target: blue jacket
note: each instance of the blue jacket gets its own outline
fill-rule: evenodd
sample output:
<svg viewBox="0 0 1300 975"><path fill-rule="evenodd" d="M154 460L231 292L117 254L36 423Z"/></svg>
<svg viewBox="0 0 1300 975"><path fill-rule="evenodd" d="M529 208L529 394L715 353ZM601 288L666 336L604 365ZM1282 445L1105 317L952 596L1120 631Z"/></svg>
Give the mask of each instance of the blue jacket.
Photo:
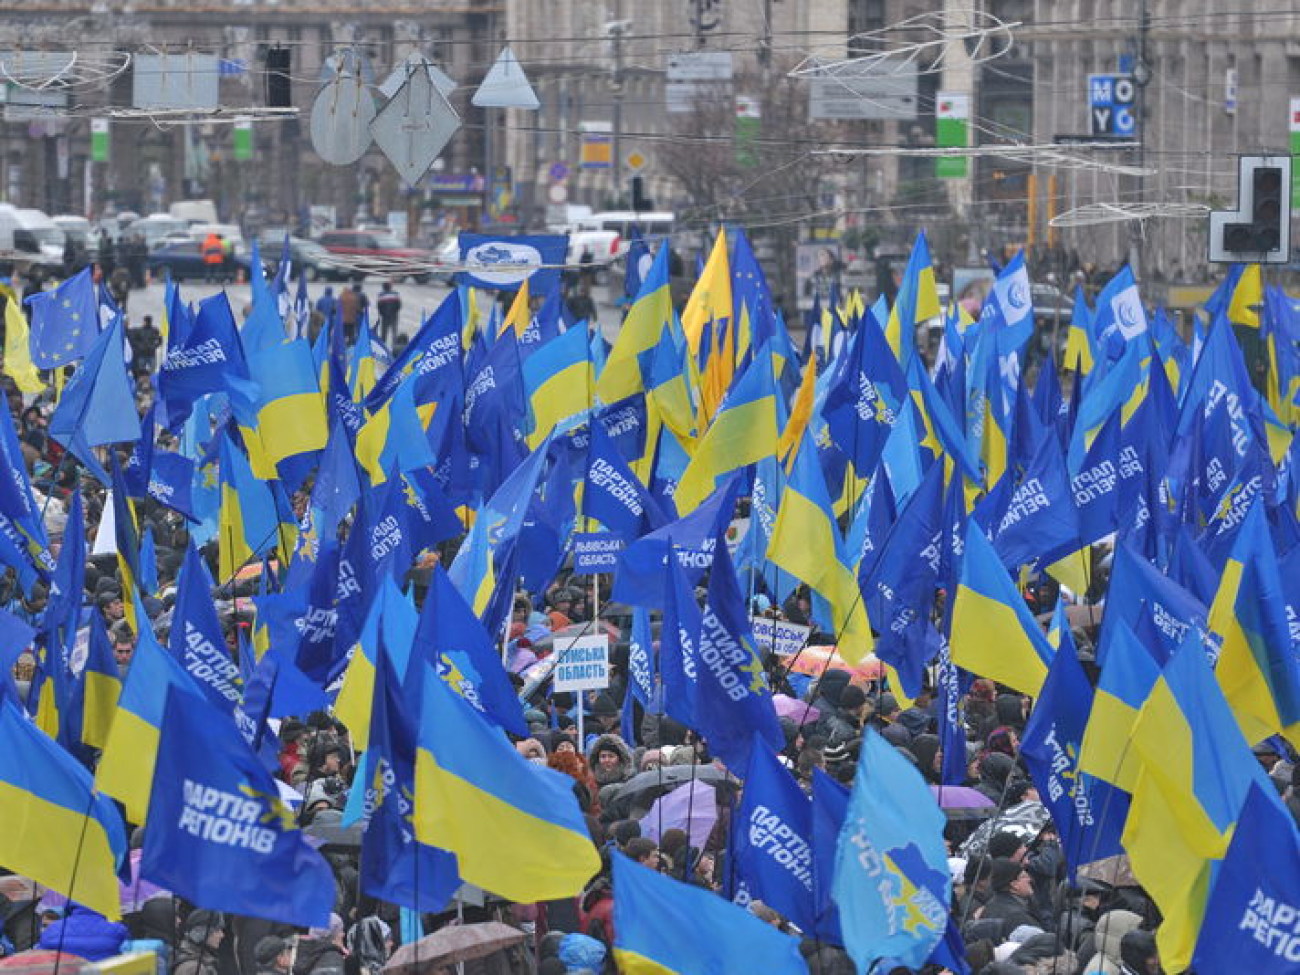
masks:
<svg viewBox="0 0 1300 975"><path fill-rule="evenodd" d="M101 960L118 954L124 941L128 938L128 930L124 924L109 921L103 916L81 905L73 904L64 918L51 924L42 931L39 942L41 948L66 952L93 961Z"/></svg>

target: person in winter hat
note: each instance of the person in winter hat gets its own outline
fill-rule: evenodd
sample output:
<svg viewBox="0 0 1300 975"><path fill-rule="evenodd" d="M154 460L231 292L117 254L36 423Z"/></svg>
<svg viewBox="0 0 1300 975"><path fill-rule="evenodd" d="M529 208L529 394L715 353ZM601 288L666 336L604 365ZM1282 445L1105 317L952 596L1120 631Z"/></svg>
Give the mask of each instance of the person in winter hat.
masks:
<svg viewBox="0 0 1300 975"><path fill-rule="evenodd" d="M184 923L174 965L172 971L173 975L218 975L217 955L225 936L225 917L219 912L201 909L191 912Z"/></svg>
<svg viewBox="0 0 1300 975"><path fill-rule="evenodd" d="M579 933L570 933L563 936L560 944L558 956L559 960L564 963L567 975L599 975L602 971L607 950L605 945L597 939Z"/></svg>
<svg viewBox="0 0 1300 975"><path fill-rule="evenodd" d="M327 928L310 928L307 938L300 940L293 975L344 975L344 923L337 914L331 914Z"/></svg>
<svg viewBox="0 0 1300 975"><path fill-rule="evenodd" d="M382 970L393 950L393 940L391 927L379 917L369 916L360 919L348 932L346 942L349 953L345 963L345 968L349 975L375 975Z"/></svg>
<svg viewBox="0 0 1300 975"><path fill-rule="evenodd" d="M255 947L254 953L258 975L289 975L293 954L293 944L291 940L272 935L268 935L260 939Z"/></svg>
<svg viewBox="0 0 1300 975"><path fill-rule="evenodd" d="M602 734L593 744L588 754L588 760L591 771L597 785L601 787L612 784L626 782L635 774L635 763L632 753L621 737L613 734Z"/></svg>
<svg viewBox="0 0 1300 975"><path fill-rule="evenodd" d="M1121 954L1121 944L1124 937L1131 931L1138 930L1143 920L1137 913L1116 908L1099 917L1093 936L1096 952L1087 962L1082 971L1082 975L1120 975L1123 969Z"/></svg>

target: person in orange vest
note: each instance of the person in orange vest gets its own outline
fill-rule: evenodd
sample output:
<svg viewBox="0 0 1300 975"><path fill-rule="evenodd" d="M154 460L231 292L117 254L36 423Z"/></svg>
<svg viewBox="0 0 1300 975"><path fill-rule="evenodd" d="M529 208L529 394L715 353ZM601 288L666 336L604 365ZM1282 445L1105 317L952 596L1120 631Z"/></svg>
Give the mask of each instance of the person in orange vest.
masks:
<svg viewBox="0 0 1300 975"><path fill-rule="evenodd" d="M201 253L205 269L205 280L211 282L221 279L225 258L225 253L221 238L214 232L210 232L203 240L201 246Z"/></svg>

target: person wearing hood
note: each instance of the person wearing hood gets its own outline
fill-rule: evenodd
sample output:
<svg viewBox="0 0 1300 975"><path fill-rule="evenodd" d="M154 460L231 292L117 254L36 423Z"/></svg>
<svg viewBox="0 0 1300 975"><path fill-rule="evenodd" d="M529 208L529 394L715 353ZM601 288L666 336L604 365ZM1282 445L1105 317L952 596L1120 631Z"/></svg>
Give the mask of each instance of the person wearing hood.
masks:
<svg viewBox="0 0 1300 975"><path fill-rule="evenodd" d="M257 975L290 975L293 956L293 942L289 939L267 934L258 941L254 949Z"/></svg>
<svg viewBox="0 0 1300 975"><path fill-rule="evenodd" d="M108 921L104 916L80 904L71 903L63 917L46 926L40 934L39 948L59 951L92 961L98 961L118 954L128 935L128 928L122 923Z"/></svg>
<svg viewBox="0 0 1300 975"><path fill-rule="evenodd" d="M1138 929L1143 919L1136 913L1121 909L1114 909L1099 917L1093 933L1094 954L1087 961L1080 975L1119 975L1123 970L1123 961L1121 955L1121 944L1127 934Z"/></svg>
<svg viewBox="0 0 1300 975"><path fill-rule="evenodd" d="M598 787L626 782L635 775L636 767L632 753L622 738L614 734L601 734L593 744L588 753L588 762L593 776Z"/></svg>
<svg viewBox="0 0 1300 975"><path fill-rule="evenodd" d="M225 916L219 912L201 909L192 912L185 920L171 975L219 975L218 954L225 936Z"/></svg>
<svg viewBox="0 0 1300 975"><path fill-rule="evenodd" d="M328 927L310 929L307 936L299 941L297 957L294 966L294 975L345 975L344 967L345 953L343 920L336 914L330 914Z"/></svg>
<svg viewBox="0 0 1300 975"><path fill-rule="evenodd" d="M377 975L383 968L392 952L394 944L391 927L383 920L373 915L359 920L348 932L346 943L349 954L345 962L346 975Z"/></svg>
<svg viewBox="0 0 1300 975"><path fill-rule="evenodd" d="M1163 971L1159 958L1156 940L1153 933L1143 930L1134 930L1124 935L1121 941L1120 952L1123 975L1162 975Z"/></svg>

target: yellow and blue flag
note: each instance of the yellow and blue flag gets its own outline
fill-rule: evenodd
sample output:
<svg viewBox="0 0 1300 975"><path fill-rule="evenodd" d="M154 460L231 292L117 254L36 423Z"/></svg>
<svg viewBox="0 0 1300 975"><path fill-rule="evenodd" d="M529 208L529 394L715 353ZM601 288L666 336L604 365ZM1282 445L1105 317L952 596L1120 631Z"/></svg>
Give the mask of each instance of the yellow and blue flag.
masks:
<svg viewBox="0 0 1300 975"><path fill-rule="evenodd" d="M731 275L725 230L720 230L715 240L709 257L692 290L681 316L681 321L692 355L699 359L706 327L712 322L715 334L721 329L729 326L734 314Z"/></svg>
<svg viewBox="0 0 1300 975"><path fill-rule="evenodd" d="M1283 971L1300 963L1300 941L1295 921L1300 910L1300 833L1292 816L1273 791L1252 782L1226 854L1214 880L1192 962L1197 972L1255 971Z"/></svg>
<svg viewBox="0 0 1300 975"><path fill-rule="evenodd" d="M28 321L21 309L18 297L11 287L4 285L0 287L0 295L4 300L4 323L3 370L12 379L19 390L24 393L37 393L46 388L32 359Z"/></svg>
<svg viewBox="0 0 1300 975"><path fill-rule="evenodd" d="M220 506L218 536L219 548L219 575L222 580L231 579L238 570L252 558L262 556L281 543L284 530L270 484L257 478L243 452L236 446L228 433L222 433L219 446L220 468ZM284 552L292 551L288 544L281 546Z"/></svg>
<svg viewBox="0 0 1300 975"><path fill-rule="evenodd" d="M87 653L79 679L81 700L81 742L89 747L102 749L106 746L122 688L122 682L110 642L100 614L94 612L91 616Z"/></svg>
<svg viewBox="0 0 1300 975"><path fill-rule="evenodd" d="M323 449L328 438L325 402L307 340L298 339L269 346L249 354L247 361L252 380L259 387L256 397L250 404L241 395L233 395L231 401L236 413L254 472L262 480L276 477L276 465L287 458Z"/></svg>
<svg viewBox="0 0 1300 975"><path fill-rule="evenodd" d="M588 332L585 326L576 326L538 347L521 365L533 425L527 439L530 448L534 448L554 429L568 419L588 411L593 406L595 378L588 341Z"/></svg>
<svg viewBox="0 0 1300 975"><path fill-rule="evenodd" d="M1208 627L1223 640L1215 669L1216 678L1247 741L1253 744L1277 732L1300 744L1300 663L1296 657L1287 616L1286 599L1262 500L1256 500L1245 518L1223 572L1209 616Z"/></svg>
<svg viewBox="0 0 1300 975"><path fill-rule="evenodd" d="M711 425L700 440L678 484L674 499L679 512L689 513L714 491L720 481L732 472L775 454L778 431L778 407L770 356L765 348L756 354L723 400Z"/></svg>
<svg viewBox="0 0 1300 975"><path fill-rule="evenodd" d="M645 390L641 357L656 347L663 329L673 321L674 314L669 282L669 248L666 243L661 245L633 303L596 382L596 394L605 404L612 404Z"/></svg>
<svg viewBox="0 0 1300 975"><path fill-rule="evenodd" d="M1081 771L1129 792L1134 789L1139 768L1138 756L1128 748L1133 725L1157 678L1164 655L1158 661L1121 617L1107 617L1103 639L1107 652L1080 745L1079 766Z"/></svg>
<svg viewBox="0 0 1300 975"><path fill-rule="evenodd" d="M915 241L885 328L885 336L897 362L904 368L917 353L916 342L916 326L942 314L926 235L922 230Z"/></svg>
<svg viewBox="0 0 1300 975"><path fill-rule="evenodd" d="M886 970L896 965L919 969L945 936L952 885L943 835L947 820L917 769L874 731L869 729L864 734L853 788L838 844L832 893L841 915L845 947L860 971L869 971L882 959L892 959Z"/></svg>
<svg viewBox="0 0 1300 975"><path fill-rule="evenodd" d="M832 624L841 656L851 662L860 661L873 647L871 630L859 585L830 506L830 499L818 458L815 441L805 432L786 481L767 551L767 558L782 569L804 582L827 601L831 609Z"/></svg>
<svg viewBox="0 0 1300 975"><path fill-rule="evenodd" d="M967 525L959 581L952 611L950 642L952 659L955 664L978 675L992 679L1029 695L1037 696L1046 676L1052 653L1040 628L980 525L972 517Z"/></svg>
<svg viewBox="0 0 1300 975"><path fill-rule="evenodd" d="M1113 785L1089 775L1080 768L1080 751L1094 696L1078 657L1065 616L1064 604L1058 602L1053 628L1059 635L1056 653L1022 737L1020 752L1042 799L1057 826L1062 850L1073 871L1083 864L1122 853L1121 836L1128 809L1128 797Z"/></svg>
<svg viewBox="0 0 1300 975"><path fill-rule="evenodd" d="M358 466L367 473L371 486L383 484L394 474L436 464L437 460L428 442L413 399L414 383L408 380L400 384L391 396L366 420L357 433L355 450Z"/></svg>
<svg viewBox="0 0 1300 975"><path fill-rule="evenodd" d="M772 975L800 975L807 971L797 939L776 929L742 908L706 890L679 882L630 860L621 853L613 853L613 882L618 894L613 904L614 954L620 972L630 975L685 975L744 971L763 972ZM664 930L672 930L672 937L665 937Z"/></svg>
<svg viewBox="0 0 1300 975"><path fill-rule="evenodd" d="M567 776L527 761L472 706L426 669L415 765L415 835L419 841L454 853L462 879L506 899L525 903L575 896L599 869L600 862Z"/></svg>
<svg viewBox="0 0 1300 975"><path fill-rule="evenodd" d="M197 907L303 926L326 926L334 903L335 886L330 864L306 840L280 795L275 781L226 715L172 688L166 692L140 872L141 877L188 900Z"/></svg>
<svg viewBox="0 0 1300 975"><path fill-rule="evenodd" d="M1214 678L1199 636L1192 634L1163 668L1132 728L1131 745L1141 763L1123 839L1135 876L1155 901L1163 917L1157 936L1162 966L1174 972L1189 966L1205 912L1211 879L1227 849L1236 822L1252 783L1269 790L1273 787L1252 755Z"/></svg>
<svg viewBox="0 0 1300 975"><path fill-rule="evenodd" d="M190 696L190 704L204 706L204 699L183 667L158 644L150 628L146 627L139 634L137 643L96 774L95 787L123 803L129 822L144 823L147 813L164 707L170 687Z"/></svg>
<svg viewBox="0 0 1300 975"><path fill-rule="evenodd" d="M0 861L10 871L30 878L114 920L121 916L119 886L115 870L126 853L126 836L120 815L108 797L97 794L89 772L52 740L40 732L12 700L0 699L0 739L6 744L0 751L0 805L5 811L5 828L0 831Z"/></svg>

